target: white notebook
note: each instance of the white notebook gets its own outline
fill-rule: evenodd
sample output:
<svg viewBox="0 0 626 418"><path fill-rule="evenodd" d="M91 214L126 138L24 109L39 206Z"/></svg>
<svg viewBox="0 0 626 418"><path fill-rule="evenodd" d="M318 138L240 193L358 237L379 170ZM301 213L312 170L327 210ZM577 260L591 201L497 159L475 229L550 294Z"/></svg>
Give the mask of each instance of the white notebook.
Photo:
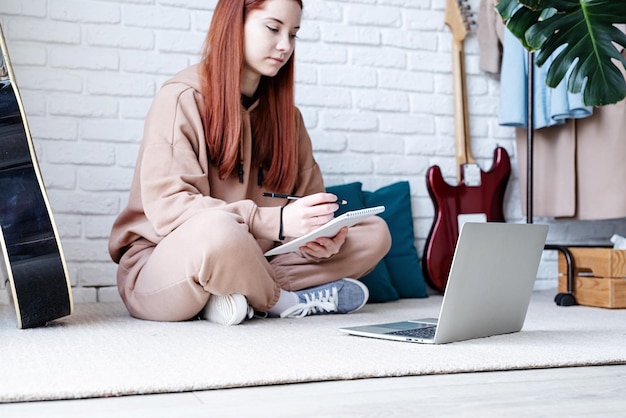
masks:
<svg viewBox="0 0 626 418"><path fill-rule="evenodd" d="M344 227L350 227L356 224L360 221L368 217L384 212L385 208L384 205L356 210L349 211L333 219L320 227L309 233L270 250L265 253L265 256L272 256L296 251L300 247L307 243L315 240L320 237L333 237Z"/></svg>

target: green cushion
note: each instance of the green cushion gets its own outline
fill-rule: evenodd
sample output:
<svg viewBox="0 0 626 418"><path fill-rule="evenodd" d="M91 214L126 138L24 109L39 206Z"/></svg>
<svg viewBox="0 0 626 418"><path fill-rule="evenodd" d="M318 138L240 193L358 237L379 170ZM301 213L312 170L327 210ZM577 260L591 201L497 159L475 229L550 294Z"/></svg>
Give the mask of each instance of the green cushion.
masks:
<svg viewBox="0 0 626 418"><path fill-rule="evenodd" d="M408 182L402 181L384 187L373 192L363 191L363 201L366 207L381 205L386 207L385 212L378 214L387 222L392 238L392 245L390 250L383 260L390 275L392 284L400 298L418 298L427 297L427 291L415 245L414 229L411 205L410 187Z"/></svg>
<svg viewBox="0 0 626 418"><path fill-rule="evenodd" d="M361 278L360 281L368 288L370 295L367 303L381 303L398 300L399 296L392 284L390 274L385 263L381 260L371 272Z"/></svg>
<svg viewBox="0 0 626 418"><path fill-rule="evenodd" d="M368 288L370 295L368 303L379 303L397 300L399 296L396 290L392 285L391 278L385 263L381 260L372 271L360 279ZM342 185L327 187L327 191L337 195L339 199L343 199L349 202L345 205L341 205L335 216L338 216L350 210L362 209L365 206L362 198L361 185L360 181Z"/></svg>

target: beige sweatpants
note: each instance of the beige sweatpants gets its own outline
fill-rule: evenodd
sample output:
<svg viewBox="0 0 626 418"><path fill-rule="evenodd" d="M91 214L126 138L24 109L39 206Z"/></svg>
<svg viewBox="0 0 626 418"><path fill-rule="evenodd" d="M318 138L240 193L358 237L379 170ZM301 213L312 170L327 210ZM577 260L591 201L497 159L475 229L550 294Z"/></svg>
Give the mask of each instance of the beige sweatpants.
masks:
<svg viewBox="0 0 626 418"><path fill-rule="evenodd" d="M386 223L380 217L374 216L351 228L346 240L339 253L328 259L317 261L310 261L295 253L279 255L268 261L256 240L236 215L226 212L215 211L193 217L166 237L156 246L134 245L121 259L118 270L117 281L121 297L132 315L143 319L165 321L178 321L190 319L197 315L207 303L210 295L243 294L254 309L267 312L277 301L281 290L299 290L334 281L344 277L359 278L371 271L390 249L391 239Z"/></svg>

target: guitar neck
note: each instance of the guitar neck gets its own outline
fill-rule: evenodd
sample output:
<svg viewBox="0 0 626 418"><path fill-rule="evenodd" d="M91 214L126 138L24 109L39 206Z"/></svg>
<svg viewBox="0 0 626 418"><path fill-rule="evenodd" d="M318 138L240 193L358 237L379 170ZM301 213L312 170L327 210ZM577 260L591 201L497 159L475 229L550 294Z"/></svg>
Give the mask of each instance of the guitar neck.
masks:
<svg viewBox="0 0 626 418"><path fill-rule="evenodd" d="M471 154L469 146L469 120L468 116L464 58L463 41L453 37L452 46L453 80L454 94L454 110L455 132L456 157L457 165L457 181L461 181L461 166L465 164L473 164L474 160Z"/></svg>

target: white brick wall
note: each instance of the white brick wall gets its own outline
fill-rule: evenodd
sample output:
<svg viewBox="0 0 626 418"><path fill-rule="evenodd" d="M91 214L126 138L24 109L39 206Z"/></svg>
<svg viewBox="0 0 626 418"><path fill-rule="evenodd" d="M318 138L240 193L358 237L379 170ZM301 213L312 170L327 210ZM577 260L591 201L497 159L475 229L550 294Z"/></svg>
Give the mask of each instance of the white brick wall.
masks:
<svg viewBox="0 0 626 418"><path fill-rule="evenodd" d="M70 271L76 301L117 300L114 265L107 254L107 237L114 218L124 205L143 126L143 118L155 92L167 77L196 61L217 0L1 0L0 21L7 40L43 174ZM410 180L418 250L421 254L434 211L425 186L425 170L438 163L451 183L455 182L453 95L451 68L451 33L443 22L445 2L437 0L305 0L305 15L297 48L297 101L305 118L328 185L359 180L369 191L399 180ZM465 42L472 153L485 170L490 168L495 145L505 146L513 161L513 174L506 196L505 210L508 221L523 223L512 129L497 126L499 80L480 72L478 65L478 42L472 32ZM626 235L625 220L589 222L539 220L551 223L550 242L604 242L615 232ZM556 287L556 255L546 251L540 273L542 287ZM472 9L477 10L478 0L471 0Z"/></svg>

